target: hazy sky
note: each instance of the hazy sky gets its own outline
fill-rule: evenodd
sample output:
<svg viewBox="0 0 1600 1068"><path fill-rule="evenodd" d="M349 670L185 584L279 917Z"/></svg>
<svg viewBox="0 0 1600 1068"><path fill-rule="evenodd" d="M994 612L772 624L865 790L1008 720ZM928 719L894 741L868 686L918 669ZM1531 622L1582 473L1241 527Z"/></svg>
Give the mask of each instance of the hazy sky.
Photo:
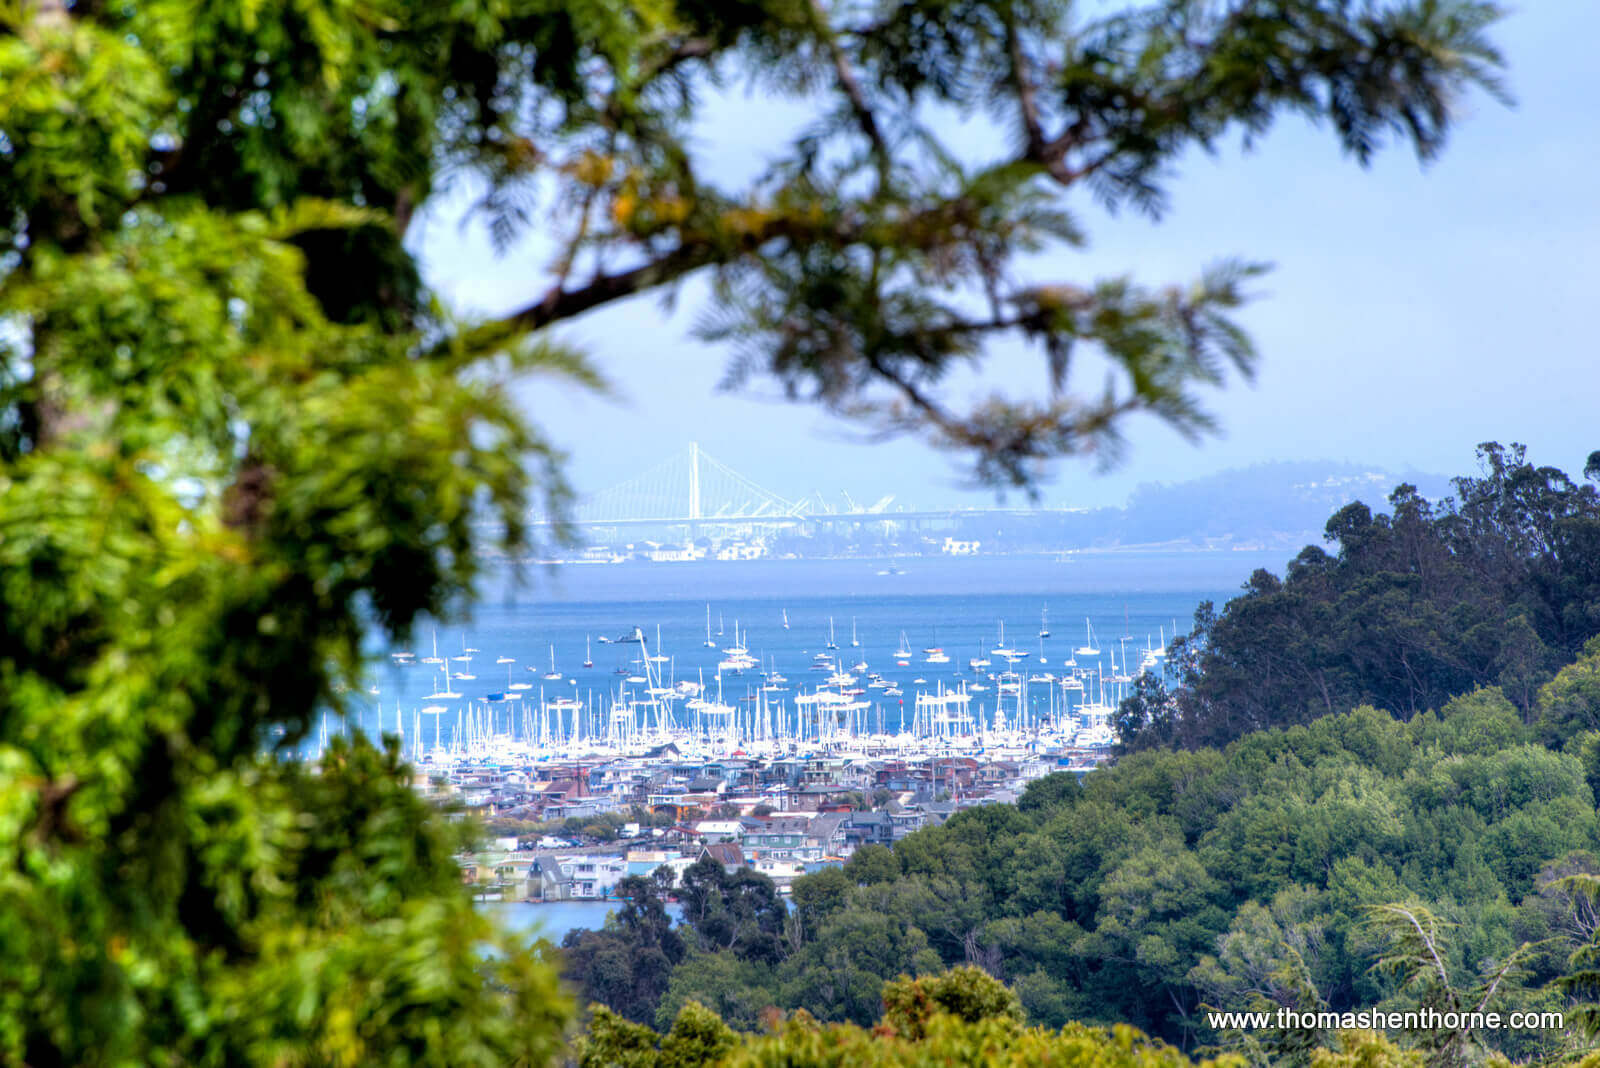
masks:
<svg viewBox="0 0 1600 1068"><path fill-rule="evenodd" d="M1170 184L1171 210L1155 224L1132 213L1110 218L1079 193L1068 203L1089 230L1091 248L1052 259L1049 277L1084 280L1125 272L1151 284L1187 280L1208 261L1232 254L1275 264L1243 318L1263 353L1255 387L1236 382L1208 399L1224 433L1193 447L1151 419L1130 427L1130 457L1107 475L1080 461L1058 463L1043 502L1056 507L1120 503L1139 482L1177 480L1271 459L1333 459L1452 474L1469 471L1474 444L1487 439L1527 442L1533 459L1577 472L1600 440L1593 318L1600 301L1600 113L1595 103L1600 4L1590 0L1537 0L1510 14L1495 34L1507 55L1514 109L1472 97L1441 159L1424 169L1407 149L1389 150L1366 171L1340 155L1331 133L1285 120L1250 154L1230 145L1216 157L1190 156ZM867 502L890 492L905 504L982 506L994 501L993 491L963 488L949 458L913 441L862 444L858 430L805 405L716 392L727 354L688 338L704 286L689 285L672 313L655 298L638 298L564 326L557 336L584 346L624 394L619 404L545 382L529 382L522 391L534 421L573 455L570 472L581 492L602 490L698 439L706 451L779 494L848 493ZM459 307L490 312L518 307L542 291L547 249L534 238L497 259L478 227L460 225L460 201L445 200L413 231L431 282ZM785 116L771 102L736 94L707 126L706 149L729 168L758 168ZM1001 382L1030 382L1009 357L991 372Z"/></svg>

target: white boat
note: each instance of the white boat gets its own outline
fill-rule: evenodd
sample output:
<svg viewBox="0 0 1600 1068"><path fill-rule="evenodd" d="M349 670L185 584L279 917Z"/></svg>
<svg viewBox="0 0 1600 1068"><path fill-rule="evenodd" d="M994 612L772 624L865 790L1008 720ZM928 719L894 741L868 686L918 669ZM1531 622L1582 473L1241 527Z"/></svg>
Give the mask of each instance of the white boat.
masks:
<svg viewBox="0 0 1600 1068"><path fill-rule="evenodd" d="M790 625L787 616L786 609L782 609L781 612L783 629L788 630Z"/></svg>
<svg viewBox="0 0 1600 1068"><path fill-rule="evenodd" d="M833 617L829 616L829 626L828 639L825 648L829 650L834 650L838 648L834 634L834 622Z"/></svg>
<svg viewBox="0 0 1600 1068"><path fill-rule="evenodd" d="M440 690L426 696L426 700L452 700L461 698L463 694L450 690L451 675L447 664L443 665L444 687Z"/></svg>
<svg viewBox="0 0 1600 1068"><path fill-rule="evenodd" d="M586 635L586 654L582 665L586 670L594 667L592 659L591 652L590 639Z"/></svg>
<svg viewBox="0 0 1600 1068"><path fill-rule="evenodd" d="M710 621L711 617L709 603L706 606L706 637L703 645L707 648L716 648L716 642L712 639Z"/></svg>
<svg viewBox="0 0 1600 1068"><path fill-rule="evenodd" d="M1041 609L1041 627L1039 633L1039 637L1043 638L1051 636L1048 628L1047 615L1047 607Z"/></svg>
<svg viewBox="0 0 1600 1068"><path fill-rule="evenodd" d="M1075 650L1075 655L1090 656L1100 656L1100 651L1095 644L1093 634L1092 625L1086 617L1086 641L1085 645Z"/></svg>
<svg viewBox="0 0 1600 1068"><path fill-rule="evenodd" d="M859 647L861 643L857 637L855 617L852 617L852 626L851 647Z"/></svg>
<svg viewBox="0 0 1600 1068"><path fill-rule="evenodd" d="M542 677L547 681L560 681L563 677L560 672L556 669L554 648L553 643L550 647L550 653L551 669Z"/></svg>
<svg viewBox="0 0 1600 1068"><path fill-rule="evenodd" d="M896 660L909 660L913 655L906 632L902 631L900 637L900 643L894 654Z"/></svg>
<svg viewBox="0 0 1600 1068"><path fill-rule="evenodd" d="M999 644L990 651L991 655L997 656L1012 662L1028 655L1006 645L1004 633L1004 624L1002 619L999 624Z"/></svg>

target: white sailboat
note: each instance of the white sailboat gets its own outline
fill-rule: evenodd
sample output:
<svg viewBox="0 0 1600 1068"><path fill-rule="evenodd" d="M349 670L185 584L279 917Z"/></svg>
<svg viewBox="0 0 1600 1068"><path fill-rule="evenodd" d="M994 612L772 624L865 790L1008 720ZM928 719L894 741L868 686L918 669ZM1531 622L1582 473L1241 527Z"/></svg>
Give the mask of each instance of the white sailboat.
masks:
<svg viewBox="0 0 1600 1068"><path fill-rule="evenodd" d="M711 630L711 616L709 602L706 606L706 637L703 644L707 648L716 648L716 642L712 639Z"/></svg>
<svg viewBox="0 0 1600 1068"><path fill-rule="evenodd" d="M1086 641L1085 645L1075 650L1076 655L1089 656L1096 656L1100 655L1100 651L1095 645L1093 634L1092 625L1086 617Z"/></svg>
<svg viewBox="0 0 1600 1068"><path fill-rule="evenodd" d="M1027 656L1028 654L1008 646L1005 640L1003 619L999 623L999 644L990 651L992 655L1000 657L1012 662Z"/></svg>
<svg viewBox="0 0 1600 1068"><path fill-rule="evenodd" d="M586 635L586 652L582 667L586 669L594 668L591 654L590 639Z"/></svg>
<svg viewBox="0 0 1600 1068"><path fill-rule="evenodd" d="M851 647L859 647L861 643L858 638L856 628L856 622L855 617L852 617L852 628Z"/></svg>
<svg viewBox="0 0 1600 1068"><path fill-rule="evenodd" d="M834 622L833 617L829 616L829 628L828 639L825 648L829 650L834 650L838 648L834 634Z"/></svg>
<svg viewBox="0 0 1600 1068"><path fill-rule="evenodd" d="M1041 625L1039 633L1039 637L1043 638L1051 636L1048 628L1047 615L1047 606L1041 609Z"/></svg>
<svg viewBox="0 0 1600 1068"><path fill-rule="evenodd" d="M551 664L550 671L542 677L548 681L559 681L563 677L556 668L554 648L553 644L550 645L550 660Z"/></svg>
<svg viewBox="0 0 1600 1068"><path fill-rule="evenodd" d="M458 699L463 695L450 689L451 677L448 664L443 664L444 688L426 696L427 700L449 700Z"/></svg>
<svg viewBox="0 0 1600 1068"><path fill-rule="evenodd" d="M782 625L783 629L788 630L790 626L786 610L786 608L781 610Z"/></svg>

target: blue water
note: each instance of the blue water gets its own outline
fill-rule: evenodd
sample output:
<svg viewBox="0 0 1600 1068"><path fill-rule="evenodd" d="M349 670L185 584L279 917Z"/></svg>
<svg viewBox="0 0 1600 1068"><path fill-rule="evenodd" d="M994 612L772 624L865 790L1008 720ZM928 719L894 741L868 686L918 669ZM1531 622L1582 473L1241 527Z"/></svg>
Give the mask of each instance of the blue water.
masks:
<svg viewBox="0 0 1600 1068"><path fill-rule="evenodd" d="M558 944L568 931L579 928L598 929L603 926L607 915L615 909L617 902L565 901L538 904L515 902L484 902L477 906L495 917L508 929L544 938ZM667 911L675 921L681 918L682 906L674 901L666 905Z"/></svg>
<svg viewBox="0 0 1600 1068"><path fill-rule="evenodd" d="M1125 649L1134 668L1145 645L1187 630L1200 600L1226 601L1256 567L1282 568L1284 554L1251 552L1163 553L1118 552L1036 556L670 563L582 564L530 570L523 585L499 582L465 625L421 625L408 646L418 656L458 656L471 646L473 681L453 681L461 700L428 701L443 681L439 667L418 663L403 667L377 658L371 680L379 692L356 703L356 716L366 730L394 731L397 703L412 742L417 709L430 703L450 709L438 719L446 741L458 708L507 690L512 681L532 683L526 698L576 696L598 708L637 664L639 644L602 644L595 639L645 631L649 652L674 658L661 667L670 680L703 680L714 695L717 663L738 630L751 654L787 675L790 694L815 687L825 673L811 670L815 653L824 652L830 631L847 668L860 660L905 691L899 698L867 690L869 726L897 727L902 709L909 715L916 692L972 680L966 661L996 646L1003 622L1007 644L1033 654L1019 669L1059 673L1062 657L1085 642L1087 623L1103 652ZM762 677L751 671L722 679L722 698L732 705L753 697ZM914 654L908 667L897 667L893 654L903 634ZM952 658L946 665L925 665L922 649L937 646ZM1042 708L1051 688L1041 685L1029 700ZM545 681L553 653L561 681ZM1041 612L1047 610L1050 637L1040 639ZM492 706L509 722L516 703ZM707 605L714 649L705 647ZM432 719L422 720L424 738L432 742ZM593 668L583 668L586 638ZM993 690L973 708L993 705ZM503 655L516 662L496 666Z"/></svg>

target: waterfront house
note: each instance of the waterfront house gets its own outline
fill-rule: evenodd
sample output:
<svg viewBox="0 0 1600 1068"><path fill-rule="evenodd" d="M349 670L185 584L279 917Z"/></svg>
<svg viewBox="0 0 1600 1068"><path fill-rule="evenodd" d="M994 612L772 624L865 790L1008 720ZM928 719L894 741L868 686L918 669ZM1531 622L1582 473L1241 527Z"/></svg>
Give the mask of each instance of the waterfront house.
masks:
<svg viewBox="0 0 1600 1068"><path fill-rule="evenodd" d="M549 902L573 899L573 879L570 873L562 869L554 856L540 856L530 869L526 895L529 899Z"/></svg>
<svg viewBox="0 0 1600 1068"><path fill-rule="evenodd" d="M559 858L558 863L562 870L570 876L572 883L571 897L578 900L591 899L602 899L611 897L617 883L628 875L627 859L618 855L591 854Z"/></svg>

